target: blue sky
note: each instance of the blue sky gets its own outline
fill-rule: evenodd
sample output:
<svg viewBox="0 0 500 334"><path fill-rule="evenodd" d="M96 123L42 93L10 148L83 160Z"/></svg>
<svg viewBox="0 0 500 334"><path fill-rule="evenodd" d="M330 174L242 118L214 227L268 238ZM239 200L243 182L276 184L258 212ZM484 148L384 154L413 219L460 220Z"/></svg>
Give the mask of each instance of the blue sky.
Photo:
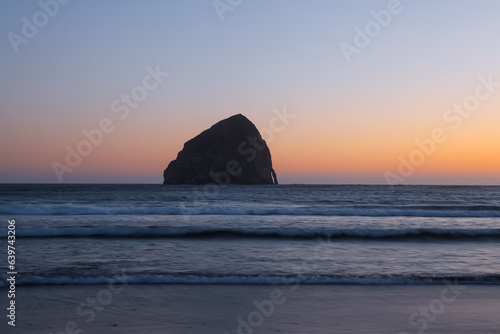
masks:
<svg viewBox="0 0 500 334"><path fill-rule="evenodd" d="M362 28L373 19L371 11L387 10L390 1L354 1L244 0L220 20L212 1L71 1L60 8L27 44L21 44L17 54L8 39L8 33L22 34L23 16L31 20L41 9L40 2L5 0L0 5L0 31L3 35L0 48L0 92L2 127L0 152L5 162L0 172L0 182L56 182L50 163L64 159L65 148L81 141L81 130L93 126L109 114L111 101L141 82L146 67L159 65L171 75L134 113L130 121L125 122L77 168L66 176L66 182L91 182L106 179L118 182L157 182L163 168L173 159L184 142L218 120L237 113L244 113L260 128L268 124L272 109L286 107L298 115L297 121L270 143L277 165L288 182L366 182L384 183L383 172L398 165L398 156L411 153L413 141L440 125L443 111L472 92L479 76L499 75L500 47L494 38L500 30L500 2L492 0L464 1L400 1L400 14L392 15L390 23L348 64L339 46L343 42L353 44L355 26ZM410 178L409 183L456 182L485 178L485 183L498 183L500 174L491 167L472 166L464 171L441 167L452 165L454 148L451 140L440 159L438 152ZM455 145L474 138L477 132L487 133L492 142L499 140L489 127L500 119L496 114L499 99L494 95L482 108L483 112L462 129ZM135 170L118 168L129 162L124 155L144 151L139 142L156 149L157 154ZM354 158L352 152L369 157L374 136L382 152L390 152L371 169L359 168L371 163ZM298 138L308 144L293 153L290 147ZM340 168L332 161L324 162L324 154L338 156ZM309 153L307 147L321 147L316 156ZM444 180L448 174L456 178L451 181ZM348 160L350 169L342 164Z"/></svg>

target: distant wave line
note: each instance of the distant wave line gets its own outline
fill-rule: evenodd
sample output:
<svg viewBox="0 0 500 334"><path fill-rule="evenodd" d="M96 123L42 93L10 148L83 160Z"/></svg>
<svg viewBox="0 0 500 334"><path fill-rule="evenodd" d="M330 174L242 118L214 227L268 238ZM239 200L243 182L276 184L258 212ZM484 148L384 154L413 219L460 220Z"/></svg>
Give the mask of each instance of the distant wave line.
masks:
<svg viewBox="0 0 500 334"><path fill-rule="evenodd" d="M258 216L361 216L379 217L392 216L417 217L500 217L500 206L485 205L457 206L424 205L404 206L356 205L350 206L319 206L315 205L309 206L302 205L282 206L255 205L251 207L225 206L211 206L187 207L182 205L164 206L135 207L117 206L113 207L92 205L48 204L1 204L0 209L0 214L5 215L230 215L239 216L243 215Z"/></svg>

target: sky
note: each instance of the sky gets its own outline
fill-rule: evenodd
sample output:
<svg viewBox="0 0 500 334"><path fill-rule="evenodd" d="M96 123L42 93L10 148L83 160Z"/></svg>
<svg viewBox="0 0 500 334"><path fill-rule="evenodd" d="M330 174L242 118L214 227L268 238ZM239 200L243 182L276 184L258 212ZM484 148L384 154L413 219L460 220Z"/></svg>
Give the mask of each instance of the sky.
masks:
<svg viewBox="0 0 500 334"><path fill-rule="evenodd" d="M161 183L163 170L187 141L218 121L235 114L244 114L261 130L271 149L274 165L281 183L368 184L474 184L500 185L500 46L496 38L500 30L500 2L493 0L393 0L389 1L275 0L151 0L145 1L99 0L5 0L0 3L0 182L59 183Z"/></svg>

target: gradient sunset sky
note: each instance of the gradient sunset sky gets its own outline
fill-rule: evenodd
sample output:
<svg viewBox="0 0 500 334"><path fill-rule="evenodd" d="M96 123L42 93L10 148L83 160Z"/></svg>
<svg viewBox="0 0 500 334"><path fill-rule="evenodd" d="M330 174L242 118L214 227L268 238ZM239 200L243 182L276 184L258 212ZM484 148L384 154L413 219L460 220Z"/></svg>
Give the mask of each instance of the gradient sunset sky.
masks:
<svg viewBox="0 0 500 334"><path fill-rule="evenodd" d="M185 142L218 121L238 113L244 114L260 129L270 128L277 110L296 117L268 137L275 168L282 183L356 183L385 184L387 173L398 176L407 184L500 184L500 46L498 42L500 2L496 0L401 0L398 6L394 1L272 0L220 0L218 13L212 0L168 1L72 0L56 9L52 0L40 1L51 5L53 17L39 13L43 10L39 2L7 0L0 3L0 26L3 36L0 48L0 97L1 105L0 158L0 182L59 182L53 168L53 162L65 163L68 147L75 149L85 137L81 131L97 128L102 119L111 119L113 128L72 171L62 175L65 183L92 182L161 183L163 171ZM123 120L112 106L115 101L143 84L143 78L155 67L169 73ZM23 36L23 25L36 19L40 26L30 39ZM444 141L428 144L437 128ZM346 58L345 45L355 47L356 51ZM13 35L26 39L13 47ZM464 104L469 108L460 114L453 109ZM427 143L427 154L415 142Z"/></svg>

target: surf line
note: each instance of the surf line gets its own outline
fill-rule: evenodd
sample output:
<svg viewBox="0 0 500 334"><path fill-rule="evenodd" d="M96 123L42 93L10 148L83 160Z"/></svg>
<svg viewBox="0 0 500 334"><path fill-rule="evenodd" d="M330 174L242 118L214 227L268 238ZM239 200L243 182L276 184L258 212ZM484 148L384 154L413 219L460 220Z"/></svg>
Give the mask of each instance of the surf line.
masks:
<svg viewBox="0 0 500 334"><path fill-rule="evenodd" d="M236 319L238 324L236 330L236 334L254 334L255 329L259 328L264 324L265 320L273 316L278 306L282 305L287 301L287 297L298 290L302 284L300 275L296 277L290 278L282 277L282 282L287 285L290 285L288 291L284 291L278 288L272 290L269 298L259 302L256 298L253 303L256 309L248 314L247 321L245 321L241 315ZM305 259L301 264L298 269L300 272L309 271L313 267L317 268L319 264L318 262L324 254L320 253L325 252L327 256L333 255L332 249L327 249L327 243L331 241L329 236L326 240L319 238L316 239L318 243L314 252L314 263L311 265L307 264ZM227 331L223 334L229 334Z"/></svg>

